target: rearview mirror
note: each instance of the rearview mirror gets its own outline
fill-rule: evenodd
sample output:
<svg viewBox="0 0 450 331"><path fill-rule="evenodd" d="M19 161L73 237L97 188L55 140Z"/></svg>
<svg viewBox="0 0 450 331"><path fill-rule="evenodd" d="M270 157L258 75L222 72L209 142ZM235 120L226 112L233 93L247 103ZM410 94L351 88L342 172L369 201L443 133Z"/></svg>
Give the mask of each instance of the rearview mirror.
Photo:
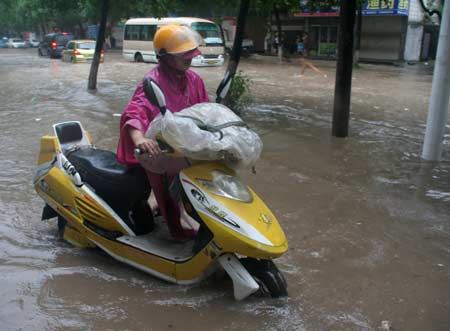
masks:
<svg viewBox="0 0 450 331"><path fill-rule="evenodd" d="M219 103L224 99L228 92L231 86L232 80L232 78L228 70L226 72L223 79L222 80L219 85L216 92L216 102Z"/></svg>
<svg viewBox="0 0 450 331"><path fill-rule="evenodd" d="M145 77L143 83L143 87L145 95L151 104L152 104L158 107L163 117L166 111L166 102L165 97L161 89L156 81L149 77Z"/></svg>

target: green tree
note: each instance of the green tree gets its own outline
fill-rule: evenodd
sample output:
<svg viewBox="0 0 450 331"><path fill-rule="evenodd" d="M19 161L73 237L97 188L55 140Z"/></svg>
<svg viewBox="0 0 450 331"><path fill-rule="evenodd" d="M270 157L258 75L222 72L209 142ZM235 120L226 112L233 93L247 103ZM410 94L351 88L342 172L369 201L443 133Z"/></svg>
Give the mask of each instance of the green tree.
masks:
<svg viewBox="0 0 450 331"><path fill-rule="evenodd" d="M15 1L9 0L3 0L0 3L0 19L1 23L0 27L4 33L13 34L27 30L32 31L39 30L44 34L48 32L54 27L59 27L65 29L71 29L73 25L83 20L83 12L80 1L73 1L55 0L51 1L37 0L19 0Z"/></svg>
<svg viewBox="0 0 450 331"><path fill-rule="evenodd" d="M169 12L176 9L180 1L172 0L158 0L153 1L137 0L124 2L119 0L85 0L86 17L95 22L99 21L99 27L96 47L93 60L91 66L88 81L88 91L95 91L97 88L97 78L100 62L100 56L106 34L106 24L109 16L116 20L123 17L123 13L127 13L128 17L133 15L140 16L150 16L159 17L168 15Z"/></svg>

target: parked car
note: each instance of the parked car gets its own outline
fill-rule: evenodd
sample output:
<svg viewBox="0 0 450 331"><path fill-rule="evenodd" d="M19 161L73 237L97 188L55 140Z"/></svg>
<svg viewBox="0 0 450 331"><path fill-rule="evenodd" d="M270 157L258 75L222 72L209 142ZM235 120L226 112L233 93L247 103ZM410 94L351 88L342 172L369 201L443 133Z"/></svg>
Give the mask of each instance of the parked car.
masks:
<svg viewBox="0 0 450 331"><path fill-rule="evenodd" d="M252 39L244 38L242 41L241 55L245 57L247 57L252 54L255 53L253 40ZM233 45L233 41L227 41L225 44L225 51L229 54L231 54L232 49Z"/></svg>
<svg viewBox="0 0 450 331"><path fill-rule="evenodd" d="M17 38L10 38L9 40L8 38L7 44L9 48L25 48L26 46L26 44L24 40Z"/></svg>
<svg viewBox="0 0 450 331"><path fill-rule="evenodd" d="M46 35L41 43L39 44L38 51L39 56L49 56L50 58L54 58L61 57L63 49L64 49L68 42L74 38L72 33L61 32L63 33L57 32L59 33L51 33Z"/></svg>
<svg viewBox="0 0 450 331"><path fill-rule="evenodd" d="M247 57L252 54L255 53L253 40L251 39L245 38L247 39L243 39L242 44L242 55L245 57Z"/></svg>
<svg viewBox="0 0 450 331"><path fill-rule="evenodd" d="M62 60L66 62L79 63L84 62L88 62L92 61L95 52L96 42L95 40L72 40L68 42L67 47L63 50L62 55ZM104 62L104 50L102 50L100 62Z"/></svg>
<svg viewBox="0 0 450 331"><path fill-rule="evenodd" d="M34 48L39 46L40 42L34 39L30 39L26 41L29 46L29 47L33 47Z"/></svg>
<svg viewBox="0 0 450 331"><path fill-rule="evenodd" d="M8 46L6 40L2 39L0 39L0 48L7 48Z"/></svg>

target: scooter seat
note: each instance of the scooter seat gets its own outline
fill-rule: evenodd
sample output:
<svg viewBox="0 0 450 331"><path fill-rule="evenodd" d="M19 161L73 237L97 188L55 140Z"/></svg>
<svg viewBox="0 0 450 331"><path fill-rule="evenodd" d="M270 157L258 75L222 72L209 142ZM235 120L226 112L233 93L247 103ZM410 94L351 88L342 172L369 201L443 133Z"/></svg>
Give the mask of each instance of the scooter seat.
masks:
<svg viewBox="0 0 450 331"><path fill-rule="evenodd" d="M121 176L126 176L127 172L129 169L126 165L122 164L117 161L117 156L113 152L105 150L90 148L86 148L82 149L76 150L66 155L71 163L77 163L73 165L80 171L87 170L93 175L99 176L105 179L114 180L120 179ZM77 166L80 167L83 169L78 169Z"/></svg>
<svg viewBox="0 0 450 331"><path fill-rule="evenodd" d="M116 154L110 151L92 148L83 148L71 152L66 155L68 159L77 170L81 176L82 180L91 186L100 197L106 202L122 217L127 217L128 212L132 209L133 205L138 201L146 200L150 193L150 187L144 169L138 166L134 167L129 167L118 162Z"/></svg>

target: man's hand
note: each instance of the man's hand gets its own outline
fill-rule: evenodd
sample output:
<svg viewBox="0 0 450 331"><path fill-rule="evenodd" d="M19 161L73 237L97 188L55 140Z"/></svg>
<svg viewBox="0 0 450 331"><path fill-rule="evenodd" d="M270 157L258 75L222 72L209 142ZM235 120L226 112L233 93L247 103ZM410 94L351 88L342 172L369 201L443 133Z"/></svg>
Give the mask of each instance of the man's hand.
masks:
<svg viewBox="0 0 450 331"><path fill-rule="evenodd" d="M147 153L151 156L156 156L161 154L161 151L156 141L145 137L142 132L134 128L130 128L129 127L128 132L135 146L136 147L140 149L143 153Z"/></svg>

